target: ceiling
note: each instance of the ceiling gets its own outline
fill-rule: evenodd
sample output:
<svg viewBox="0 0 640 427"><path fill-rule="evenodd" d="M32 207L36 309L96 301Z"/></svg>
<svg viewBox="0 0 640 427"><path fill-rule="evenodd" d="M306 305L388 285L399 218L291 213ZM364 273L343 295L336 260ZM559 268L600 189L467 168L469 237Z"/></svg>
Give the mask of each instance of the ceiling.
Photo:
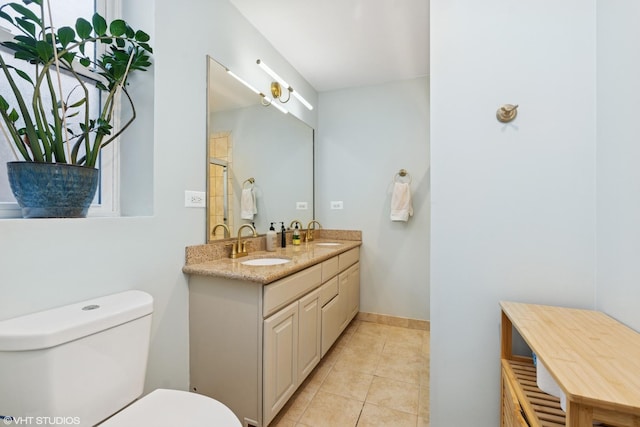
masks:
<svg viewBox="0 0 640 427"><path fill-rule="evenodd" d="M349 87L372 85L428 75L429 65L429 0L229 0L318 92L322 92Z"/></svg>

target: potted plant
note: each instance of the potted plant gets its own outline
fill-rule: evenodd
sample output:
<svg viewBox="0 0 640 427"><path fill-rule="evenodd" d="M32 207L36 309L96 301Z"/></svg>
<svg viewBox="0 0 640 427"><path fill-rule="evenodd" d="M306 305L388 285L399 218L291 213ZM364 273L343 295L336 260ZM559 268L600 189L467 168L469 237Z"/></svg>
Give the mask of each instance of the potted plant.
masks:
<svg viewBox="0 0 640 427"><path fill-rule="evenodd" d="M8 64L0 53L0 78L6 78L14 99L8 99L0 95L0 130L9 141L16 158L21 157L22 161L7 163L10 185L25 217L84 217L95 194L99 174L95 166L101 149L112 142L129 127L136 117L134 104L127 90L127 79L132 73L144 71L150 66L151 47L148 43L149 37L145 32L134 29L123 20L117 19L108 24L104 17L96 13L90 21L81 17L76 20L74 29L68 26L57 28L49 21L50 11L41 0L24 0L0 6L0 19L11 26L14 38L1 44L13 52L15 58L24 61L24 67ZM100 106L92 111L87 80L79 71L78 64L91 69L96 76L96 87L105 95ZM120 98L129 102L132 114L116 132L113 127L114 114ZM105 46L104 52L95 59L89 54L96 45ZM63 74L74 83L64 91L61 79ZM73 190L77 185L89 182L88 189ZM81 200L72 200L74 191L78 193ZM42 204L54 208L48 212ZM45 194L30 194L39 190ZM30 88L24 92L21 86Z"/></svg>

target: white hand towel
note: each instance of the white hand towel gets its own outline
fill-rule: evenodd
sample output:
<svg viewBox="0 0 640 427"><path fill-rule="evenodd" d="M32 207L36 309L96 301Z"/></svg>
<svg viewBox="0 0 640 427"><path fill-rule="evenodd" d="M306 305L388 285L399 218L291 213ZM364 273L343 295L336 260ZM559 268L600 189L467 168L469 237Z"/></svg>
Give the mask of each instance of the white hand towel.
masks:
<svg viewBox="0 0 640 427"><path fill-rule="evenodd" d="M247 188L242 190L241 197L241 219L253 220L256 213L257 215L257 207L255 193L252 188Z"/></svg>
<svg viewBox="0 0 640 427"><path fill-rule="evenodd" d="M391 210L390 219L393 221L408 221L409 217L413 215L412 201L411 200L410 183L396 182L395 181L391 201Z"/></svg>

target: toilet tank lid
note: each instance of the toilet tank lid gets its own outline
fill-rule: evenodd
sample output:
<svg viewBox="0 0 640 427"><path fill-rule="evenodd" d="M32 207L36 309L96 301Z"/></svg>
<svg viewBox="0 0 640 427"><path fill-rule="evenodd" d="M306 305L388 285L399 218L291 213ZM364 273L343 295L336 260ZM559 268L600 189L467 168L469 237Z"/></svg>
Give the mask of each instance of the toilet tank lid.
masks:
<svg viewBox="0 0 640 427"><path fill-rule="evenodd" d="M0 351L23 351L49 348L105 330L151 314L153 310L153 297L144 291L130 290L39 312L5 320L0 322Z"/></svg>

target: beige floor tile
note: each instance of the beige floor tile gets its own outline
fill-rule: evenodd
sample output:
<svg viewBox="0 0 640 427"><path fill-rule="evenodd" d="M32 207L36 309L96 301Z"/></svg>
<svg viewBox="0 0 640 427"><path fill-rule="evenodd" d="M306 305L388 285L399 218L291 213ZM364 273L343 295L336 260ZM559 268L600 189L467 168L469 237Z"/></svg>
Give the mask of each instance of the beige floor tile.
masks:
<svg viewBox="0 0 640 427"><path fill-rule="evenodd" d="M366 322L361 322L356 331L356 334L365 334L386 337L389 328L389 326L376 323Z"/></svg>
<svg viewBox="0 0 640 427"><path fill-rule="evenodd" d="M420 384L420 375L424 368L425 360L419 356L415 355L404 355L392 353L383 353L374 374L381 377L394 379L415 384Z"/></svg>
<svg viewBox="0 0 640 427"><path fill-rule="evenodd" d="M386 338L382 336L356 332L346 345L344 349L358 349L362 351L381 353L385 345Z"/></svg>
<svg viewBox="0 0 640 427"><path fill-rule="evenodd" d="M357 425L361 427L373 426L396 427L408 426L429 427L429 331L404 329L399 327L354 320L349 325L343 334L272 423L269 427L348 427Z"/></svg>
<svg viewBox="0 0 640 427"><path fill-rule="evenodd" d="M418 416L428 419L429 417L429 398L430 400L429 391L429 384L425 385L421 385L420 389L419 398Z"/></svg>
<svg viewBox="0 0 640 427"><path fill-rule="evenodd" d="M326 377L319 391L321 391L334 394L364 402L373 379L373 375L351 370L341 370L333 369Z"/></svg>
<svg viewBox="0 0 640 427"><path fill-rule="evenodd" d="M269 424L269 427L296 427L297 425L296 421L294 420L278 416Z"/></svg>
<svg viewBox="0 0 640 427"><path fill-rule="evenodd" d="M330 371L332 367L322 360L307 377L300 387L310 391L315 392L319 389L322 383Z"/></svg>
<svg viewBox="0 0 640 427"><path fill-rule="evenodd" d="M333 367L335 370L344 371L355 371L373 375L377 368L382 355L376 352L371 352L358 348L353 349L349 347L342 352L340 357L336 362Z"/></svg>
<svg viewBox="0 0 640 427"><path fill-rule="evenodd" d="M359 427L415 427L418 418L414 415L399 411L367 403L365 403L363 410L357 425Z"/></svg>
<svg viewBox="0 0 640 427"><path fill-rule="evenodd" d="M422 386L427 386L428 388L429 382L429 374L430 370L429 365L429 359L425 358L424 362L420 364L419 379L419 384Z"/></svg>
<svg viewBox="0 0 640 427"><path fill-rule="evenodd" d="M282 409L278 415L279 417L297 421L299 420L311 401L315 394L315 391L309 389L301 386L298 391L294 394Z"/></svg>
<svg viewBox="0 0 640 427"><path fill-rule="evenodd" d="M414 353L418 354L422 353L422 348L424 344L424 331L414 330L394 327L390 329L386 339L384 350L385 352L402 353Z"/></svg>
<svg viewBox="0 0 640 427"><path fill-rule="evenodd" d="M366 403L370 403L376 405L416 415L418 414L419 401L419 388L417 385L386 378L378 377L374 377L366 399Z"/></svg>
<svg viewBox="0 0 640 427"><path fill-rule="evenodd" d="M337 344L336 342L331 348L325 355L322 359L322 361L326 364L332 367L339 358L346 345L346 343L339 347L335 345Z"/></svg>
<svg viewBox="0 0 640 427"><path fill-rule="evenodd" d="M417 427L430 427L430 422L429 418L418 417L417 423Z"/></svg>
<svg viewBox="0 0 640 427"><path fill-rule="evenodd" d="M355 427L362 408L363 402L324 392L319 390L312 400L299 421L303 425L311 427Z"/></svg>

